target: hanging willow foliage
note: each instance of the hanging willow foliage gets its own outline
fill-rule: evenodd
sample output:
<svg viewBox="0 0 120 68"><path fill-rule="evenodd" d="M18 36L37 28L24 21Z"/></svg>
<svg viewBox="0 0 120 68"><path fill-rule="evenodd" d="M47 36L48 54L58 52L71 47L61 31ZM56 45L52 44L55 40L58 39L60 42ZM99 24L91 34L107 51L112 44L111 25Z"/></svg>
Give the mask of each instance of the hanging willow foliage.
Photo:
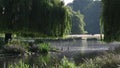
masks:
<svg viewBox="0 0 120 68"><path fill-rule="evenodd" d="M101 20L102 18L102 23L104 30L104 40L109 42L114 41L120 41L120 18L119 20L120 14L120 0L102 0L103 6L103 11L102 16Z"/></svg>
<svg viewBox="0 0 120 68"><path fill-rule="evenodd" d="M29 19L29 15L30 11L29 6L31 5L30 0L29 1L25 0L1 0L2 14L0 20L0 31L3 32L7 33L5 32L10 33L8 32L13 33L25 31L25 29L28 29Z"/></svg>
<svg viewBox="0 0 120 68"><path fill-rule="evenodd" d="M0 31L3 32L20 33L30 33L42 35L41 34L48 36L62 36L69 33L71 29L70 16L67 9L60 0L1 0L2 4L2 6L0 6L0 12L4 12L2 14L2 16L0 16Z"/></svg>
<svg viewBox="0 0 120 68"><path fill-rule="evenodd" d="M70 25L69 20L70 19L69 16L68 12L65 6L61 4L60 0L33 0L32 5L33 5L32 8L33 8L31 12L30 19L30 30L36 31L40 31L41 33L46 34L49 36L63 36L63 35L68 33L70 29ZM38 25L40 26L37 26Z"/></svg>

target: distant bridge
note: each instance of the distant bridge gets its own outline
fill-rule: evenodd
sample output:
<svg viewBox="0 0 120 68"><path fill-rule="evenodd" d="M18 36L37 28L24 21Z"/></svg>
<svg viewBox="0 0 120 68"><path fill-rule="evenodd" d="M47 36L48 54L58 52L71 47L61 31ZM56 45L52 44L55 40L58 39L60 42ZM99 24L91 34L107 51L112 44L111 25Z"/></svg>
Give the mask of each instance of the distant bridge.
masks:
<svg viewBox="0 0 120 68"><path fill-rule="evenodd" d="M67 35L68 38L80 38L84 40L87 39L96 39L100 40L102 36L102 40L104 36L102 33L102 35L100 34L93 34L95 35L88 34L84 34L82 35Z"/></svg>

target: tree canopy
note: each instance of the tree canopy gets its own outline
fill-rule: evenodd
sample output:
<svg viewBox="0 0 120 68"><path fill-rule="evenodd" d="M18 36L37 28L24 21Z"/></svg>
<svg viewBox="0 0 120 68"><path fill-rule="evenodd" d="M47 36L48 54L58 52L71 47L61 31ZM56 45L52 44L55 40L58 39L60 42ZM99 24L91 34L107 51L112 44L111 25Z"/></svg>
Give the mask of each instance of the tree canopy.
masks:
<svg viewBox="0 0 120 68"><path fill-rule="evenodd" d="M63 36L64 34L68 34L70 31L71 25L70 20L70 16L67 9L64 5L64 3L59 0L0 0L0 32L4 32L17 33L36 33L41 35L52 36Z"/></svg>
<svg viewBox="0 0 120 68"><path fill-rule="evenodd" d="M85 24L84 19L84 15L79 12L81 11L77 11L77 12L72 9L71 7L67 6L69 11L69 13L71 17L71 25L72 23L71 28L71 34L82 34L86 33L85 28L84 30Z"/></svg>
<svg viewBox="0 0 120 68"><path fill-rule="evenodd" d="M75 12L80 11L81 14L84 15L84 19L85 25L86 23L85 30L90 34L96 34L100 33L100 24L99 26L100 21L101 7L102 9L101 5L101 1L86 0L74 0L72 4L71 2L68 6L70 6Z"/></svg>
<svg viewBox="0 0 120 68"><path fill-rule="evenodd" d="M119 20L120 14L120 8L119 10L120 6L120 0L102 0L103 6L103 11L101 19L101 23L102 23L104 30L103 28L104 32L104 40L109 42L114 41L120 41L120 25L119 27L120 23L120 18Z"/></svg>

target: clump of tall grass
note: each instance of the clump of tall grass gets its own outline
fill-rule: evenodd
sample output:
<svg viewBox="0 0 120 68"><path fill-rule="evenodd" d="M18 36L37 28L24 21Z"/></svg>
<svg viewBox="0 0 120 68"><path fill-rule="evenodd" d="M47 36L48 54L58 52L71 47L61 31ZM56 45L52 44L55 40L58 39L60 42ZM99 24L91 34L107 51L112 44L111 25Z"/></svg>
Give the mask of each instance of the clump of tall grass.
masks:
<svg viewBox="0 0 120 68"><path fill-rule="evenodd" d="M8 65L8 68L30 68L30 65L23 63L25 62L19 61L20 62Z"/></svg>
<svg viewBox="0 0 120 68"><path fill-rule="evenodd" d="M70 62L65 56L61 61L58 67L59 68L79 68L74 64L76 63Z"/></svg>
<svg viewBox="0 0 120 68"><path fill-rule="evenodd" d="M120 54L108 53L106 52L104 55L98 56L94 58L88 59L89 58L83 59L85 61L81 63L77 66L75 65L76 64L69 61L68 60L66 57L63 58L60 63L58 68L116 68L120 67Z"/></svg>
<svg viewBox="0 0 120 68"><path fill-rule="evenodd" d="M93 59L86 59L84 63L80 64L80 68L117 68L118 66L119 64L120 66L120 56L118 53L117 55L112 53L108 53L108 54L101 56L99 56Z"/></svg>
<svg viewBox="0 0 120 68"><path fill-rule="evenodd" d="M35 44L34 43L30 44L27 42L23 42L16 40L18 41L11 41L7 44L3 46L2 50L4 54L13 54L17 55L18 54L22 54L31 52L38 53L48 53L49 49L50 51L49 43L45 43Z"/></svg>
<svg viewBox="0 0 120 68"><path fill-rule="evenodd" d="M29 50L30 52L41 53L48 53L49 49L50 51L49 43L41 43L37 45L33 45L29 46Z"/></svg>
<svg viewBox="0 0 120 68"><path fill-rule="evenodd" d="M49 49L50 51L49 43L43 43L38 45L40 45L40 52L44 53L48 53Z"/></svg>

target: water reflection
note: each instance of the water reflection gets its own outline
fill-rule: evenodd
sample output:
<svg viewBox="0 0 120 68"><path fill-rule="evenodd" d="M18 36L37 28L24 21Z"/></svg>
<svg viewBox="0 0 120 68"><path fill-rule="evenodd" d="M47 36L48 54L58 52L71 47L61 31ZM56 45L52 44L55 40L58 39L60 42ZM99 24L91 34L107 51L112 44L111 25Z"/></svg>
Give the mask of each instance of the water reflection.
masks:
<svg viewBox="0 0 120 68"><path fill-rule="evenodd" d="M61 40L57 41L53 41L49 42L51 45L51 47L54 47L60 49L58 50L67 51L81 51L94 50L108 50L108 47L104 46L100 41L96 40L82 40L78 39L80 40L76 40L72 39L74 40L67 40L63 41Z"/></svg>
<svg viewBox="0 0 120 68"><path fill-rule="evenodd" d="M88 46L87 40L81 40L82 45L81 48L81 52L84 53L84 50L89 47Z"/></svg>

